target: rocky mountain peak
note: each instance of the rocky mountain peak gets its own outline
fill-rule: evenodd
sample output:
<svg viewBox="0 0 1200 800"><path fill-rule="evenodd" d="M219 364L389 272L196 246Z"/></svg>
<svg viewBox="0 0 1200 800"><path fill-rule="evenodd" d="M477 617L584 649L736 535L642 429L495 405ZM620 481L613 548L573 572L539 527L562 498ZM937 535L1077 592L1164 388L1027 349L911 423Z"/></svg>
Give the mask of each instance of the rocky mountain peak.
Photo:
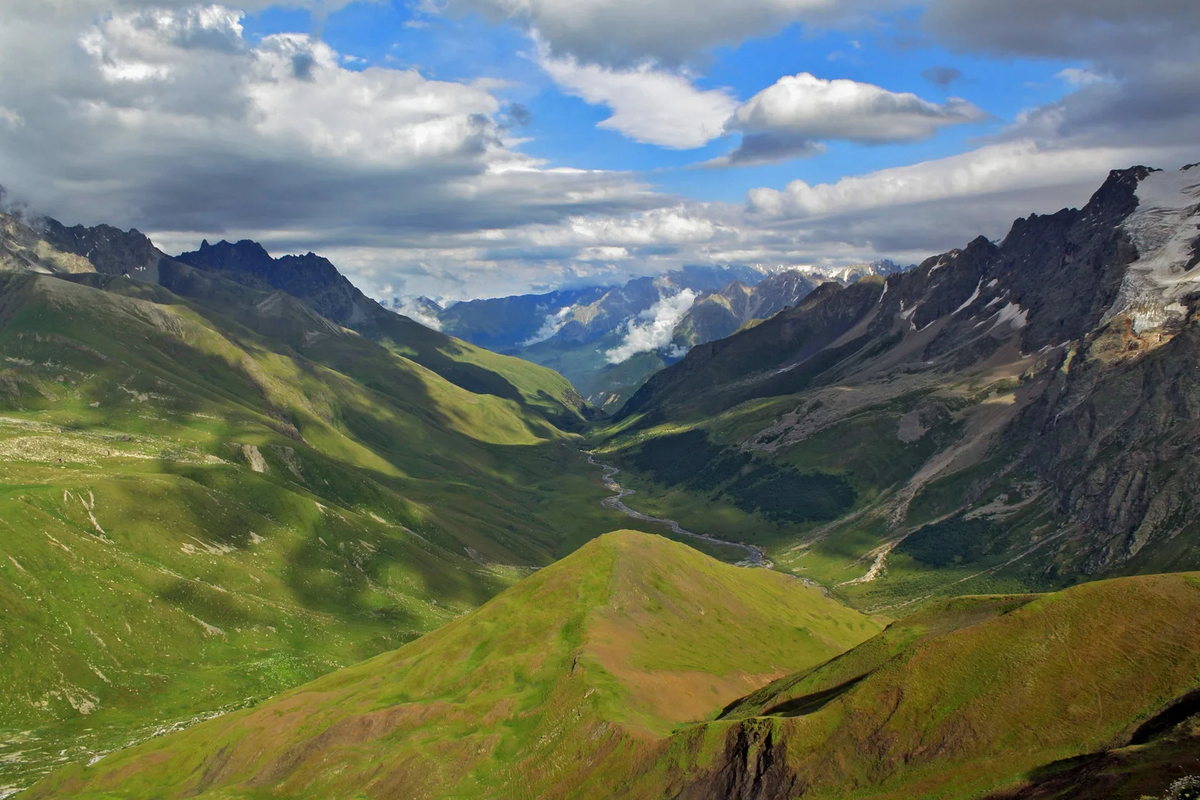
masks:
<svg viewBox="0 0 1200 800"><path fill-rule="evenodd" d="M34 225L37 232L51 245L60 251L84 257L94 266L97 272L112 275L129 275L145 280L155 281L155 272L158 262L165 255L155 247L151 240L135 228L127 231L105 224L89 227L78 225L68 227L51 218L45 218Z"/></svg>
<svg viewBox="0 0 1200 800"><path fill-rule="evenodd" d="M363 320L379 306L368 299L343 276L329 260L310 252L302 256L289 255L274 259L261 244L247 239L234 243L222 241L214 245L204 241L198 250L178 255L177 260L198 269L221 271L239 282L284 291L307 302L322 315L340 324L350 325Z"/></svg>

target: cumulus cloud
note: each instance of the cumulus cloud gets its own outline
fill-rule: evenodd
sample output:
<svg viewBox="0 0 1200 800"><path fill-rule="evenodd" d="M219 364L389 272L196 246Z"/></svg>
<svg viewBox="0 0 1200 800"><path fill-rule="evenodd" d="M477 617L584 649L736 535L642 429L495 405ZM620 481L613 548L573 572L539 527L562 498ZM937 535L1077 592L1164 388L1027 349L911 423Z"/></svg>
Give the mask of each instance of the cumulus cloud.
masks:
<svg viewBox="0 0 1200 800"><path fill-rule="evenodd" d="M979 121L987 115L972 104L959 98L952 98L944 104L936 104L909 93L895 93L874 85L844 79L826 80L807 73L785 76L738 108L729 124L730 129L750 133L792 137L809 140L841 140L875 144L929 138L941 127Z"/></svg>
<svg viewBox="0 0 1200 800"><path fill-rule="evenodd" d="M688 75L661 69L648 62L633 67L618 69L592 64L582 64L573 57L553 57L543 44L538 59L541 66L565 92L581 98L590 104L608 106L613 114L598 126L614 130L635 141L679 149L699 148L722 134L725 122L737 106L737 101L727 89L704 90L696 88Z"/></svg>
<svg viewBox="0 0 1200 800"><path fill-rule="evenodd" d="M628 174L549 168L509 147L504 137L511 113L494 94L495 82L434 81L411 69L346 69L340 53L306 34L278 34L251 41L243 35L242 12L220 6L128 9L92 16L73 30L35 6L0 29L0 74L23 77L0 82L0 174L14 197L69 222L103 222L155 231L163 241L191 248L202 236L252 236L281 252L382 247L412 251L407 268L432 274L442 267L425 262L458 233L557 223L585 214L619 214L667 203Z"/></svg>
<svg viewBox="0 0 1200 800"><path fill-rule="evenodd" d="M805 158L822 154L826 151L826 146L801 135L768 133L745 133L737 147L728 154L705 162L702 166L714 168L738 166L750 166L774 163L797 158Z"/></svg>
<svg viewBox="0 0 1200 800"><path fill-rule="evenodd" d="M691 308L697 297L696 293L690 289L685 289L677 294L663 298L644 311L636 318L627 323L625 336L621 344L605 353L606 360L611 364L620 364L639 353L654 351L668 347L671 343L675 329L683 317Z"/></svg>
<svg viewBox="0 0 1200 800"><path fill-rule="evenodd" d="M529 119L492 81L436 81L413 69L346 69L347 59L307 33L247 39L240 10L179 0L8 0L0 38L0 177L17 200L72 222L137 225L170 252L193 248L202 237L257 238L275 252L321 251L364 287L407 278L413 293L470 297L618 280L693 264L838 265L888 256L908 262L964 243L978 234L1002 236L1013 217L1083 203L1111 168L1140 163L1167 166L1197 160L1195 133L1200 127L1200 6L1154 0L1135 5L1109 0L1017 0L1017 6L973 0L928 0L913 23L950 51L1001 57L1045 57L1065 61L1066 98L1023 113L1010 128L970 153L824 183L775 183L750 191L744 203L694 203L656 192L633 174L553 168L520 153L511 131ZM834 103L831 82L814 78L817 98L790 102L776 84L738 110L727 92L698 87L696 56L796 19L824 22L848 4L812 0L614 0L606 3L563 0L447 0L457 10L484 10L537 31L546 46L534 56L560 71L555 82L589 101L613 109L607 125L633 138L681 149L729 132L742 140L725 163L760 163L816 154L824 141L909 141L982 112L852 83L853 102ZM239 7L250 14L274 0L240 0Z"/></svg>
<svg viewBox="0 0 1200 800"><path fill-rule="evenodd" d="M871 144L920 140L930 137L941 127L981 121L988 116L970 102L953 97L943 104L936 104L909 93L895 93L874 85L844 79L826 80L807 73L784 77L740 106L726 123L726 131L742 133L741 143L727 155L705 162L708 167L749 166L818 155L826 151L823 142L837 140Z"/></svg>

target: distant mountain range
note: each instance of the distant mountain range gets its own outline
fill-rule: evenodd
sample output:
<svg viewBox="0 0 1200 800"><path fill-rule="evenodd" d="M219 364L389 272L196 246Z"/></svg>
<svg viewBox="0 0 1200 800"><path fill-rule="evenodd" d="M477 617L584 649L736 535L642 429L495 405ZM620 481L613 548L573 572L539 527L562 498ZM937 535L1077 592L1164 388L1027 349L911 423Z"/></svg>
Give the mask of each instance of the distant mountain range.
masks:
<svg viewBox="0 0 1200 800"><path fill-rule="evenodd" d="M572 381L591 404L614 411L654 373L685 355L692 347L726 337L751 322L764 319L795 305L824 282L851 283L864 277L893 274L903 268L887 260L836 268L812 267L770 271L746 267L685 267L662 276L639 278L618 287L585 287L540 294L476 300L452 304L446 308L427 298L394 297L381 301L384 306L479 346L554 368Z"/></svg>

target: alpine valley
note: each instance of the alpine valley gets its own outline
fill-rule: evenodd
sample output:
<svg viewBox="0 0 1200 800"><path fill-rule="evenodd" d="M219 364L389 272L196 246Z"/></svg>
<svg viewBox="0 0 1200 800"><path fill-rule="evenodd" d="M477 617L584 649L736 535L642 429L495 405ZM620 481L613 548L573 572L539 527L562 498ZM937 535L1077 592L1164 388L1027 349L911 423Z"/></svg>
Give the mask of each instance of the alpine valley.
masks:
<svg viewBox="0 0 1200 800"><path fill-rule="evenodd" d="M274 257L253 241L208 243L172 258L139 232L0 216L0 679L0 798L739 798L1184 799L1200 782L1200 222L1200 168L1115 170L1082 208L1017 220L998 243L982 238L904 270L887 261L826 271L691 267L625 284L459 303L369 298L320 255Z"/></svg>
<svg viewBox="0 0 1200 800"><path fill-rule="evenodd" d="M694 346L715 341L794 306L824 282L850 283L869 276L888 275L902 268L887 260L832 269L811 267L766 272L750 267L686 267L657 278L638 278L618 287L594 287L455 303L446 308L427 298L393 297L384 301L387 307L477 345L552 368L569 379L590 404L612 414L656 372L677 361Z"/></svg>

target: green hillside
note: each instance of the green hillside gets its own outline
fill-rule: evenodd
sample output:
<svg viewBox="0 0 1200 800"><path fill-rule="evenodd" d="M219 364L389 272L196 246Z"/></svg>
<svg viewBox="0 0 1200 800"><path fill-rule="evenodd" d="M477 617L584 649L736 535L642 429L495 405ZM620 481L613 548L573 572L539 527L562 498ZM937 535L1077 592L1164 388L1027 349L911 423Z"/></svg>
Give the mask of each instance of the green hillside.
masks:
<svg viewBox="0 0 1200 800"><path fill-rule="evenodd" d="M732 568L665 539L627 532L605 536L525 580L481 609L412 644L240 712L58 774L36 787L28 797L330 797L517 797L976 798L992 793L1071 797L1107 768L1104 786L1120 798L1159 795L1195 762L1200 674L1200 575L1147 576L1089 584L1055 594L957 598L932 606L873 635L879 624L776 572ZM1044 793L1052 777L1060 795Z"/></svg>
<svg viewBox="0 0 1200 800"><path fill-rule="evenodd" d="M94 274L69 280L25 273L0 273L0 674L8 690L0 700L0 787L20 785L57 764L81 760L201 716L252 702L407 642L473 609L532 569L557 559L624 519L598 503L607 494L569 429L582 425L569 383L547 369L482 351L438 334L408 338L408 321L380 323L380 342L333 324L287 294L255 290L196 273L193 301L148 283Z"/></svg>
<svg viewBox="0 0 1200 800"><path fill-rule="evenodd" d="M893 625L876 638L817 669L792 675L731 706L721 720L678 734L671 753L634 787L632 796L713 796L703 792L731 775L753 774L757 766L773 766L768 797L843 798L973 798L1035 782L1091 752L1132 743L1164 767L1159 773L1129 777L1130 769L1114 768L1108 791L1126 786L1119 798L1161 793L1196 756L1179 737L1196 745L1197 708L1194 702L1180 716L1165 712L1200 686L1200 575L1183 574L1102 581L1043 596L960 598Z"/></svg>
<svg viewBox="0 0 1200 800"><path fill-rule="evenodd" d="M70 768L31 792L30 797L410 797L575 797L583 784L593 797L620 790L630 775L661 752L671 731L686 722L715 715L730 701L791 669L814 666L877 633L879 623L830 600L796 580L770 571L733 568L660 537L621 531L595 540L565 559L532 575L477 611L401 649L309 684L249 711L234 713L174 736L107 757L93 766Z"/></svg>

